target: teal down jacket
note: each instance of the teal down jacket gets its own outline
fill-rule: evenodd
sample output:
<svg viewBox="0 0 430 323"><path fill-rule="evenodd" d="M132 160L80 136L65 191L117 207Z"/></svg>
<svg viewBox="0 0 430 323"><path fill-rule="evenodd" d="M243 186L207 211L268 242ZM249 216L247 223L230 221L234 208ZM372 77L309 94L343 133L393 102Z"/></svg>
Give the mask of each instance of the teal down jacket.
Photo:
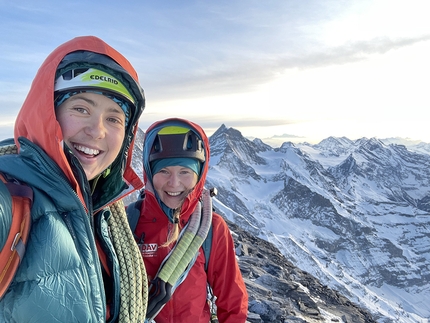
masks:
<svg viewBox="0 0 430 323"><path fill-rule="evenodd" d="M97 323L101 322L116 323L120 316L127 318L127 305L132 313L133 307L126 300L120 304L120 287L126 290L128 286L120 286L120 273L118 258L109 236L107 220L111 214L108 206L125 196L143 187L143 183L131 166L131 158L138 121L144 108L144 93L138 82L137 73L127 59L99 38L92 36L80 36L59 46L47 57L38 70L25 100L15 121L13 140L2 144L15 143L20 154L0 156L0 171L5 173L31 186L34 192L34 200L31 212L32 224L26 252L11 284L0 302L0 323ZM102 176L92 183L95 187L92 194L82 166L65 145L61 128L56 118L53 96L56 74L75 67L86 67L95 65L110 71L121 78L137 102L131 107L129 124L126 128L123 146L115 161L111 164L109 176ZM0 204L0 234L8 233L7 198L5 204ZM95 240L101 248L100 257L105 256L110 278L101 267ZM4 194L6 190L0 190L0 194ZM5 237L0 235L0 243ZM0 196L1 203L5 196Z"/></svg>
<svg viewBox="0 0 430 323"><path fill-rule="evenodd" d="M94 241L92 225L106 246L105 251L113 262L114 289L119 289L119 266L107 230L106 218L110 215L109 209L102 210L94 218L94 224L79 199L58 167L43 151L29 141L21 142L20 155L1 156L0 171L9 174L34 188L34 203L32 209L32 225L26 253L19 267L10 289L0 303L0 322L18 323L25 322L105 322L106 306L104 296L104 289L99 259ZM0 233L7 232L5 227L0 227ZM36 310L28 311L29 307Z"/></svg>

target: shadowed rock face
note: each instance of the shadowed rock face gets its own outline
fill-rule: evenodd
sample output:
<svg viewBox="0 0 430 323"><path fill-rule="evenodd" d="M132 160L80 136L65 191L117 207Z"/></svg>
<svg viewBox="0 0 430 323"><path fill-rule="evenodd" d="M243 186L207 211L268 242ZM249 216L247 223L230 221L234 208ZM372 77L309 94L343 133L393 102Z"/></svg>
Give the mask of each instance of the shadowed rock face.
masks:
<svg viewBox="0 0 430 323"><path fill-rule="evenodd" d="M366 322L375 322L370 313L354 304L349 300L335 291L319 283L317 279L306 272L299 269L286 259L274 245L250 234L231 222L227 221L234 238L239 265L244 278L249 296L249 307L248 322L254 323L273 322Z"/></svg>

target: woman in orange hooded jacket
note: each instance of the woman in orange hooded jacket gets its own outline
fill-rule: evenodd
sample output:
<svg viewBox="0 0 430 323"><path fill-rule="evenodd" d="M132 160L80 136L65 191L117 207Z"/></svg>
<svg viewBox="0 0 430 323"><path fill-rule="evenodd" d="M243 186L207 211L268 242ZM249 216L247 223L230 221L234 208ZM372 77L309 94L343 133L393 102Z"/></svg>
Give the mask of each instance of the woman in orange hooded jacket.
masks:
<svg viewBox="0 0 430 323"><path fill-rule="evenodd" d="M144 108L144 94L138 82L137 74L126 58L99 38L91 36L75 38L61 45L50 54L40 68L16 120L13 140L1 142L0 146L18 146L18 153L0 156L0 172L26 184L33 189L34 197L31 212L31 224L26 251L15 275L0 301L0 322L38 323L83 322L142 322L146 310L144 298L146 280L142 284L143 264L124 212L112 212L113 205L122 207L116 202L129 192L142 188L144 184L130 166L131 156L138 120ZM0 243L9 229L10 207L10 195L0 186Z"/></svg>
<svg viewBox="0 0 430 323"><path fill-rule="evenodd" d="M210 200L204 187L209 165L210 150L208 138L201 127L189 121L177 118L172 118L157 122L150 126L145 134L143 153L143 161L145 185L145 195L141 205L140 214L134 233L141 251L151 285L147 321L154 319L156 323L208 323L211 315L207 297L207 283L211 287L216 298L216 313L220 323L236 323L245 322L247 317L248 297L246 288L236 258L233 239L226 223L220 215L214 213L211 205L207 205ZM212 238L210 256L207 265L203 250L200 246L206 235L203 222L212 227ZM184 265L179 260L174 258L181 248L186 251L182 259L189 255L190 263L182 276ZM192 245L185 249L186 239L192 239L198 245L194 250ZM172 270L176 262L181 269L179 273ZM197 233L188 233L195 224ZM201 214L200 220L194 220ZM212 223L206 217L212 217Z"/></svg>

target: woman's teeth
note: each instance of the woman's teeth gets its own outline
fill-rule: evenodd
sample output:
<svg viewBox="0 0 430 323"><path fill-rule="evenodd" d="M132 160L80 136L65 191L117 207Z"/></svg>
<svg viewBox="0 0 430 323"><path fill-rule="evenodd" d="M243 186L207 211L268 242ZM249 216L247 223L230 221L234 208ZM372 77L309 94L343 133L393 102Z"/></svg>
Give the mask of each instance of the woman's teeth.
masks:
<svg viewBox="0 0 430 323"><path fill-rule="evenodd" d="M100 152L99 150L93 149L79 145L74 145L74 147L75 149L88 155L94 155L94 156L99 154Z"/></svg>
<svg viewBox="0 0 430 323"><path fill-rule="evenodd" d="M168 195L173 196L177 196L181 194L181 192L166 192Z"/></svg>

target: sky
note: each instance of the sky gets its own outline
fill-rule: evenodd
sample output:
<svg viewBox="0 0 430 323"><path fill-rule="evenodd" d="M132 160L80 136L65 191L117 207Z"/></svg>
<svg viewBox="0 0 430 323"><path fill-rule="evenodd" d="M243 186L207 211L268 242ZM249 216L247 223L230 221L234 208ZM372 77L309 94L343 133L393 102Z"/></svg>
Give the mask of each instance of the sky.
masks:
<svg viewBox="0 0 430 323"><path fill-rule="evenodd" d="M285 141L317 143L330 136L346 137L352 140L373 137L381 139L398 137L430 143L430 92L429 88L430 62L430 2L426 0L305 0L284 0L150 1L146 0L124 1L101 0L75 1L0 0L0 139L13 136L13 124L39 66L56 47L77 36L92 35L99 37L123 54L135 67L146 96L146 107L139 124L143 131L156 120L172 117L186 118L201 125L210 137L221 125L237 129L246 137L259 138L275 147Z"/></svg>

